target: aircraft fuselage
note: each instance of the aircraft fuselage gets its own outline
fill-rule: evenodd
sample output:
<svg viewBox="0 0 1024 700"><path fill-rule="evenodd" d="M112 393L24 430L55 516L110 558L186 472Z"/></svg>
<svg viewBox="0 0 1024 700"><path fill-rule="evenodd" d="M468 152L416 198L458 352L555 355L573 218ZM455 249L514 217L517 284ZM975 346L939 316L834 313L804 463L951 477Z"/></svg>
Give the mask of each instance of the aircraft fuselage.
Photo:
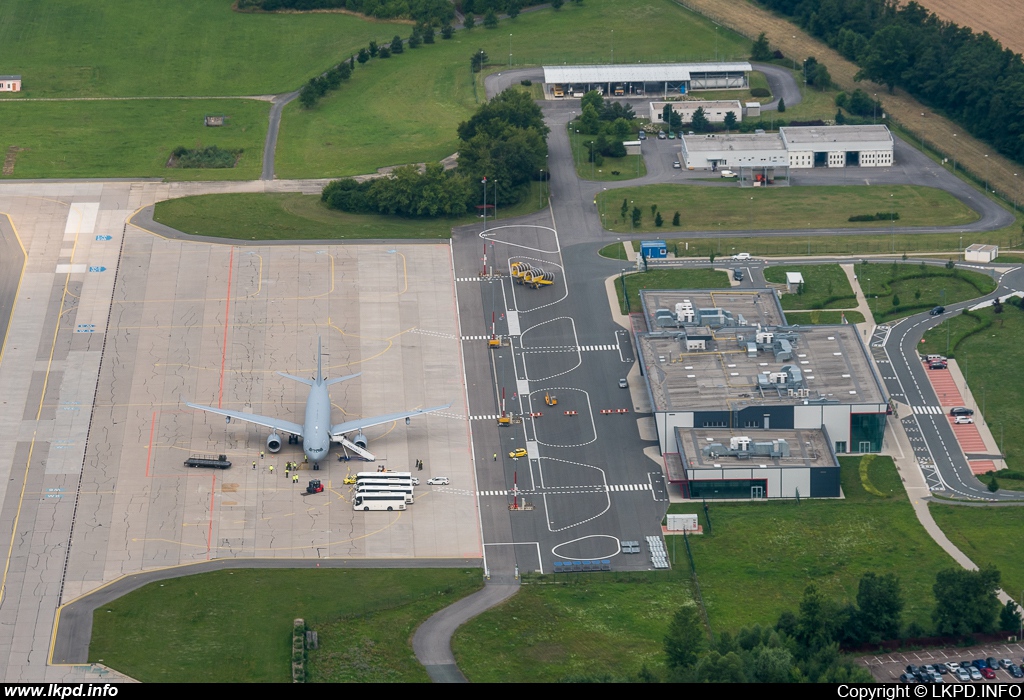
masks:
<svg viewBox="0 0 1024 700"><path fill-rule="evenodd" d="M307 400L303 428L303 451L310 462L318 463L328 458L330 446L331 412L331 405L327 385L322 380L311 386Z"/></svg>

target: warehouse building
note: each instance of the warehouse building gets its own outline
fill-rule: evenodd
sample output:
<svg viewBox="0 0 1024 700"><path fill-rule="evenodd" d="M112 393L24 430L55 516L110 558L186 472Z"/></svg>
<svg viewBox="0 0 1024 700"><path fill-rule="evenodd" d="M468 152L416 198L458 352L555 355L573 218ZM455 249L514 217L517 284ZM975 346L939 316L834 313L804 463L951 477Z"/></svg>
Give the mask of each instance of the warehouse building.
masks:
<svg viewBox="0 0 1024 700"><path fill-rule="evenodd" d="M883 387L854 326L788 326L774 290L642 290L641 298L646 330L635 334L642 368L646 378L668 481L689 497L695 481L703 497L751 497L759 486L763 498L806 496L826 497L839 496L835 454L881 451L889 405ZM692 452L709 438L726 446L741 436L759 444L750 455L730 455L745 462L739 466L722 459L723 450L714 449L715 455ZM776 443L781 439L785 441L789 455Z"/></svg>
<svg viewBox="0 0 1024 700"><path fill-rule="evenodd" d="M653 96L660 95L664 97L704 89L745 89L749 86L748 73L753 69L748 62L736 62L720 63L703 63L629 64L544 66L544 91L547 98L581 97L590 90L597 90L607 97Z"/></svg>
<svg viewBox="0 0 1024 700"><path fill-rule="evenodd" d="M745 166L785 166L796 169L820 167L885 167L893 165L894 140L887 127L883 125L845 125L841 126L781 127L778 133L766 133L760 130L752 134L710 134L684 135L681 146L683 163L691 169L741 168Z"/></svg>
<svg viewBox="0 0 1024 700"><path fill-rule="evenodd" d="M680 116L684 124L692 123L694 114L698 108L703 108L706 118L713 123L724 123L727 112L732 112L738 123L742 118L742 110L741 103L737 100L689 100L672 102L660 101L650 102L650 120L652 124L665 124L663 117L665 105L670 105L673 112Z"/></svg>

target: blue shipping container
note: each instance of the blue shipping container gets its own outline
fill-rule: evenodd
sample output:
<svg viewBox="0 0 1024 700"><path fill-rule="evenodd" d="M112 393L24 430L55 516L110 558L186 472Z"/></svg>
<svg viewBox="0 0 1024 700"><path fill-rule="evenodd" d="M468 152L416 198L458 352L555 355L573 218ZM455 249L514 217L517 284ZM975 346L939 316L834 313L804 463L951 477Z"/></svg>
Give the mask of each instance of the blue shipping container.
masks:
<svg viewBox="0 0 1024 700"><path fill-rule="evenodd" d="M646 258L667 258L667 248L665 240L655 240L653 241L641 241L641 255Z"/></svg>

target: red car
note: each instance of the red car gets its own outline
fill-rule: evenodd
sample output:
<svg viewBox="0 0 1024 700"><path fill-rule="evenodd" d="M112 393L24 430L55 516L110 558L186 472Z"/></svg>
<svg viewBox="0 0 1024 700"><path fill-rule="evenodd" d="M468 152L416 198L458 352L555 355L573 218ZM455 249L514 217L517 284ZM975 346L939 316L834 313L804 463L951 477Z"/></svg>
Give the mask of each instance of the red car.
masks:
<svg viewBox="0 0 1024 700"><path fill-rule="evenodd" d="M994 670L988 667L985 667L979 670L985 679L991 680L996 678L996 674L995 674Z"/></svg>

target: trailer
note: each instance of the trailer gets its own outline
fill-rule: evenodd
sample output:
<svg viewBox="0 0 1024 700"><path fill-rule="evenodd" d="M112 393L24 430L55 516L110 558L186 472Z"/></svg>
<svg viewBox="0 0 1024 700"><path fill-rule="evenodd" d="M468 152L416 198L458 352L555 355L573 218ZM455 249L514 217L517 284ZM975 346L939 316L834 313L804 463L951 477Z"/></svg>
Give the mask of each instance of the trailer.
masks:
<svg viewBox="0 0 1024 700"><path fill-rule="evenodd" d="M226 469L231 466L231 462L227 460L226 455L221 454L215 457L210 455L195 455L191 456L184 461L184 466L192 468L213 468Z"/></svg>

